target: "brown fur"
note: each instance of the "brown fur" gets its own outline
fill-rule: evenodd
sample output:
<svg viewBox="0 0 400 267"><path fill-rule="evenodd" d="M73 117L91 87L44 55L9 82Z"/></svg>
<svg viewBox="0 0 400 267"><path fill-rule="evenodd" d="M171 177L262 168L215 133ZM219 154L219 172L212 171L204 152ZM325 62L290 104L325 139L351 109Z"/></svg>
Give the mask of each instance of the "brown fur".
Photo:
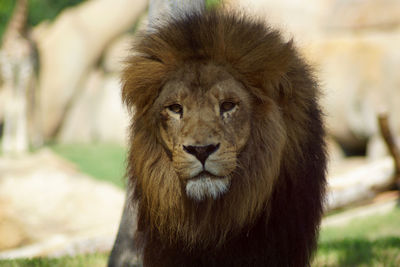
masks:
<svg viewBox="0 0 400 267"><path fill-rule="evenodd" d="M324 134L319 108L317 104L318 88L309 68L290 42L284 42L277 31L272 30L262 23L240 15L214 11L195 13L168 22L158 27L155 32L144 34L135 47L136 54L130 58L123 76L123 98L128 107L135 107L135 115L133 119L131 144L128 162L128 174L134 193L132 201L138 206L138 219L137 242L141 242L145 266L306 266L315 247L318 228L321 216L325 179L325 165ZM209 199L199 202L188 199L184 193L181 180L173 164L174 158L161 132L162 117L157 102L165 85L172 80L192 77L188 84L192 93L217 82L222 75L233 77L251 97L250 133L244 148L237 152L236 168L230 175L232 179L229 191L216 200Z"/></svg>

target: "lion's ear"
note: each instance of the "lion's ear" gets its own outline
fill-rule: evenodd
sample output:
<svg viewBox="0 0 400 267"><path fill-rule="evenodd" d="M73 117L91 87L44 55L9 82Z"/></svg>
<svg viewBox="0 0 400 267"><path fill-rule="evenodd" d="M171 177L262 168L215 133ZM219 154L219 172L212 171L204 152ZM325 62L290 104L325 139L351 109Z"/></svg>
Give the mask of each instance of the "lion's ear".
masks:
<svg viewBox="0 0 400 267"><path fill-rule="evenodd" d="M244 58L250 61L246 65L250 71L246 71L242 70L241 73L245 73L245 76L248 82L256 88L261 88L261 95L257 90L254 94L261 99L266 96L271 98L280 105L285 105L292 98L293 92L292 81L291 79L293 68L296 64L296 59L293 58L294 49L293 44L293 40L291 40L278 48L272 49L268 47L263 47L262 52L266 51L268 52L257 54L257 58L253 55L248 58L252 59ZM267 46L264 43L260 46ZM258 60L254 60L255 57Z"/></svg>
<svg viewBox="0 0 400 267"><path fill-rule="evenodd" d="M124 69L122 77L122 98L127 107L130 108L135 107L137 114L141 114L147 112L153 104L161 89L164 77L166 77L167 68L159 61L149 57L144 57L140 55L136 55L131 57L128 62L130 64Z"/></svg>

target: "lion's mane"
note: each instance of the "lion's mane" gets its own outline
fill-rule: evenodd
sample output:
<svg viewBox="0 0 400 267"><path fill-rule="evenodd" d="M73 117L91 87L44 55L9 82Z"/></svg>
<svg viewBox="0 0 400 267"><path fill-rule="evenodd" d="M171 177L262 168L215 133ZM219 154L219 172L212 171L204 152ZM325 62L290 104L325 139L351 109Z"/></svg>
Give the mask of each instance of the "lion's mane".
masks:
<svg viewBox="0 0 400 267"><path fill-rule="evenodd" d="M129 60L123 75L123 99L129 108L135 109L131 132L130 148L127 173L133 193L132 202L138 207L138 220L137 241L142 243L145 266L306 266L316 245L317 234L322 212L325 181L325 166L324 131L318 104L318 87L309 67L297 52L292 42L285 42L278 31L272 30L262 22L242 15L213 10L199 13L193 13L162 23L150 32L144 33L135 45L135 53ZM159 130L160 116L154 112L152 105L170 76L178 69L190 64L201 64L212 63L225 69L242 84L254 99L252 109L251 133L248 143L238 157L238 164L229 192L219 199L200 202L190 201L184 194L168 154L162 144Z"/></svg>

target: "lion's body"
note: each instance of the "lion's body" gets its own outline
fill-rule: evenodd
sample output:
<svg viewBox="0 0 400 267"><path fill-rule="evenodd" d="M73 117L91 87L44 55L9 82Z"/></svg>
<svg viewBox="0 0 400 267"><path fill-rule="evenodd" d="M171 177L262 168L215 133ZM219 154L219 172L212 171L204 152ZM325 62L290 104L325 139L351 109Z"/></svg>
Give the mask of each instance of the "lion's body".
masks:
<svg viewBox="0 0 400 267"><path fill-rule="evenodd" d="M138 227L135 241L141 249L145 266L307 266L316 244L317 234L322 212L322 206L325 183L325 167L324 132L318 103L318 89L309 69L290 43L285 43L277 32L270 29L261 23L242 16L210 11L173 20L157 28L155 32L145 34L135 47L137 54L130 58L123 79L123 97L126 104L136 109L132 127L132 135L127 174L134 194L132 200L138 209Z"/></svg>

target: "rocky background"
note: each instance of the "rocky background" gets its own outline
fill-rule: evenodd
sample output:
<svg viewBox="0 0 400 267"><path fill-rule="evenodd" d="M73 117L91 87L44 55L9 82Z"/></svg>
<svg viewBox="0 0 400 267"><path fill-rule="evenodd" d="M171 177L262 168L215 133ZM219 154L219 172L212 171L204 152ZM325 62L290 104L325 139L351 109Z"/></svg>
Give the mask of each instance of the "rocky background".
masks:
<svg viewBox="0 0 400 267"><path fill-rule="evenodd" d="M332 163L343 162L345 155L367 155L355 165L360 166L367 161L378 161L388 154L377 127L377 114L385 111L389 116L391 129L399 136L400 129L400 0L230 0L226 2L227 8L239 9L262 18L281 30L287 39L293 38L305 57L314 65L323 91L323 102L330 139L329 144ZM128 115L120 100L120 73L138 29L146 26L147 0L90 0L64 10L54 20L41 23L32 29L32 37L37 46L40 64L38 75L39 110L42 133L46 140L55 140L61 143L80 143L107 142L126 144ZM67 248L74 252L76 240L95 240L96 248L109 249L122 211L123 191L104 184L92 181L49 151L43 151L26 162L0 158L0 237L0 250L4 250L26 243L42 244L3 254L4 258L34 255L58 255L54 247L62 247L65 254ZM41 198L33 199L42 185L48 188ZM393 168L391 161L386 158L384 163L389 176ZM2 121L2 92L0 88L0 126ZM80 216L69 216L77 206L80 210ZM49 207L43 211L31 212L42 206ZM20 177L25 183L16 184L19 180L14 177ZM11 194L16 187L19 194ZM32 201L19 201L25 198Z"/></svg>
<svg viewBox="0 0 400 267"><path fill-rule="evenodd" d="M324 93L323 100L329 133L336 142L349 154L367 153L371 158L378 158L386 153L378 134L376 119L377 114L383 111L388 112L392 129L400 133L400 76L398 72L400 61L400 0L279 0L228 0L226 5L230 8L244 10L248 13L259 16L281 30L288 39L293 38L307 59L314 64ZM120 87L119 74L123 65L123 61L130 52L130 48L138 28L145 27L147 0L135 0L134 4L126 0L102 1L91 0L64 10L57 18L50 22L44 22L32 28L32 36L37 45L40 63L38 86L40 97L40 117L42 133L46 140L55 140L65 143L89 142L98 141L125 143L128 120L127 114L120 102ZM0 89L0 104L2 99Z"/></svg>
<svg viewBox="0 0 400 267"><path fill-rule="evenodd" d="M57 256L87 252L108 251L113 243L115 234L118 228L124 200L124 194L122 190L106 182L99 182L77 170L74 165L59 157L49 150L45 149L33 155L22 158L0 158L0 260L6 258L28 258L34 256Z"/></svg>
<svg viewBox="0 0 400 267"><path fill-rule="evenodd" d="M121 104L119 74L124 60L129 53L132 40L133 33L129 32L145 13L147 1L143 0L127 1L121 0L111 1L88 1L64 11L51 23L42 24L33 30L33 37L37 44L40 57L39 87L42 119L42 128L44 136L47 140L53 138L60 142L86 142L101 141L125 143L128 118L126 113Z"/></svg>

